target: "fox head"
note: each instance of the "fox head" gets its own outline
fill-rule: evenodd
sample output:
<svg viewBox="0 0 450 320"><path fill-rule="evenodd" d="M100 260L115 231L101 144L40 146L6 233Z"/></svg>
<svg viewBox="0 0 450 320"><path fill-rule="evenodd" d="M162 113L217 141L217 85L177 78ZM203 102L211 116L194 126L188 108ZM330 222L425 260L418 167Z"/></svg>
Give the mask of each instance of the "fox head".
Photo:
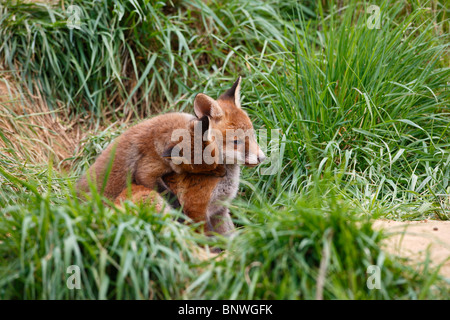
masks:
<svg viewBox="0 0 450 320"><path fill-rule="evenodd" d="M221 163L230 164L242 164L248 166L255 166L264 161L265 156L258 144L255 136L252 123L246 112L241 108L240 97L241 77L238 78L232 87L223 94L216 100L202 93L197 94L194 101L194 111L199 120L208 118L208 121L202 121L208 124L208 129L205 134L207 141L213 141L217 144L220 156L219 156Z"/></svg>

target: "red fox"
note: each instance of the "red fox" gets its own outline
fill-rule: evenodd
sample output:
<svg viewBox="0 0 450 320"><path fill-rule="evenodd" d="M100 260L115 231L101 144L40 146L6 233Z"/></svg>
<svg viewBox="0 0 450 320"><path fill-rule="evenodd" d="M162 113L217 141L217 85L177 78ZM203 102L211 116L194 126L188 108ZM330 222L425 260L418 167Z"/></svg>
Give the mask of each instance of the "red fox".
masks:
<svg viewBox="0 0 450 320"><path fill-rule="evenodd" d="M104 196L113 200L126 188L127 180L133 183L151 189L156 187L157 180L165 174L172 172L208 173L214 175L224 176L224 167L218 165L219 152L216 143L210 140L201 141L201 151L209 147L212 159L210 165L204 162L194 163L195 151L189 155L179 152L179 159L173 159L172 154L174 147L178 147L180 151L193 149L197 137L194 136L195 129L199 127L203 134L210 128L211 123L208 117L196 118L192 115L185 113L169 113L152 118L130 128L115 140L111 145L106 148L89 169L79 180L76 187L79 194L83 192L87 193L90 189L88 179L92 179L95 183L98 190L102 190ZM185 142L181 136L177 141L172 141L172 135L176 129L186 130L192 137ZM209 103L200 97L193 102L199 108L204 108L203 103ZM185 161L175 165L174 160L182 160ZM189 147L183 144L190 143Z"/></svg>
<svg viewBox="0 0 450 320"><path fill-rule="evenodd" d="M230 217L228 208L221 203L232 200L237 194L239 183L240 170L239 163L248 166L254 166L264 161L265 156L257 143L253 133L253 125L246 112L241 109L240 100L240 88L241 78L239 77L232 88L219 97L217 101L203 94L197 95L196 99L200 97L209 103L193 105L198 118L209 117L215 132L214 141L219 144L220 156L218 168L225 170L225 175L221 177L217 175L199 174L185 172L181 173L173 172L166 174L159 180L159 184L162 189L167 189L175 194L183 208L183 212L196 222L206 222L206 232L215 232L225 235L231 233L234 227ZM147 197L147 194L138 194L140 187L136 185L131 185L131 195L133 201L138 201L140 197ZM127 198L125 189L121 195L121 199ZM221 144L219 135L223 136Z"/></svg>

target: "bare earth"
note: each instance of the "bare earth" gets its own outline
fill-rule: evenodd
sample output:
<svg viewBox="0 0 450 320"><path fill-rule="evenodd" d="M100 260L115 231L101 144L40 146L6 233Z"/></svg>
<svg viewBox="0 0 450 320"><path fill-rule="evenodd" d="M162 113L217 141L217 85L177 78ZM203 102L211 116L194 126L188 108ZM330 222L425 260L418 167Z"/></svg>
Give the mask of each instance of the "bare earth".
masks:
<svg viewBox="0 0 450 320"><path fill-rule="evenodd" d="M413 263L424 261L426 254L427 248L430 248L430 255L431 265L435 266L444 263L440 270L440 274L450 279L450 221L435 221L431 220L415 221L407 221L401 222L389 220L376 220L373 225L375 229L384 229L389 236L384 245L387 252L396 255L407 258Z"/></svg>

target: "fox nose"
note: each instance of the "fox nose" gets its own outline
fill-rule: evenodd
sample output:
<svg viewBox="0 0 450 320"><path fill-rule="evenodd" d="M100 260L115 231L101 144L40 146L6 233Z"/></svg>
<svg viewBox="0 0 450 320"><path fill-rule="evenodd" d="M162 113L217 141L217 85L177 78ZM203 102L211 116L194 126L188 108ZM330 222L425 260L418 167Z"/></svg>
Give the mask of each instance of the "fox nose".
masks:
<svg viewBox="0 0 450 320"><path fill-rule="evenodd" d="M266 158L266 157L262 152L258 157L258 163L262 163Z"/></svg>

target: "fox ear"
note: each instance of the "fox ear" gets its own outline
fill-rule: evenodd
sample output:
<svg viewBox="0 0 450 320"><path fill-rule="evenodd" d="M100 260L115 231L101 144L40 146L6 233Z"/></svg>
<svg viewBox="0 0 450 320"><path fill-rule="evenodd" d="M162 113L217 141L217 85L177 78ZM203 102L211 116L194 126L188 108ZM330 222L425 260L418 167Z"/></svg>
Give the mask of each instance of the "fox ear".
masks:
<svg viewBox="0 0 450 320"><path fill-rule="evenodd" d="M172 158L172 152L174 148L173 146L168 148L162 153L162 157L165 158L170 158L168 159Z"/></svg>
<svg viewBox="0 0 450 320"><path fill-rule="evenodd" d="M224 99L222 100L230 99L233 101L236 106L236 107L241 108L240 97L241 79L242 79L240 75L237 80L235 82L232 87L223 94L221 95L219 99Z"/></svg>
<svg viewBox="0 0 450 320"><path fill-rule="evenodd" d="M183 163L187 160L185 158L181 153L181 149L179 146L175 145L175 146L168 147L162 154L162 157L167 159L173 162L178 165L179 164Z"/></svg>
<svg viewBox="0 0 450 320"><path fill-rule="evenodd" d="M206 116L215 119L223 117L223 112L217 101L210 97L202 93L196 95L194 102L194 109L196 116L200 119Z"/></svg>
<svg viewBox="0 0 450 320"><path fill-rule="evenodd" d="M179 154L181 153L181 148L177 145L173 145L169 147L162 153L162 157L165 158L172 159L181 157L183 156Z"/></svg>
<svg viewBox="0 0 450 320"><path fill-rule="evenodd" d="M207 137L207 141L212 141L212 130L211 121L209 117L207 116L203 116L203 117L198 120L197 119L196 125L201 127L202 137L204 136L205 132L208 132Z"/></svg>

